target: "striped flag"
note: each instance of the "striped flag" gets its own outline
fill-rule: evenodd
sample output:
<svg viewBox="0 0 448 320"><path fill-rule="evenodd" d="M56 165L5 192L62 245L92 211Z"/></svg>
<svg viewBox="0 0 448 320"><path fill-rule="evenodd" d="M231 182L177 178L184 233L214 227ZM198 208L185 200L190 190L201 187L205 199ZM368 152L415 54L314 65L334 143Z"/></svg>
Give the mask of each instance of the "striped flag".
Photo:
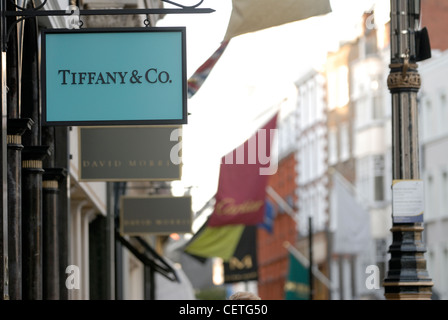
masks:
<svg viewBox="0 0 448 320"><path fill-rule="evenodd" d="M188 97L191 98L199 89L205 81L213 68L217 62L223 54L228 45L230 40L222 42L219 48L213 53L211 57L198 68L188 81Z"/></svg>
<svg viewBox="0 0 448 320"><path fill-rule="evenodd" d="M213 53L211 57L200 66L188 81L188 98L193 97L205 81L213 68L224 52L232 38L245 33L254 32L268 28L324 14L331 12L330 0L232 0L232 11L224 39L219 48Z"/></svg>

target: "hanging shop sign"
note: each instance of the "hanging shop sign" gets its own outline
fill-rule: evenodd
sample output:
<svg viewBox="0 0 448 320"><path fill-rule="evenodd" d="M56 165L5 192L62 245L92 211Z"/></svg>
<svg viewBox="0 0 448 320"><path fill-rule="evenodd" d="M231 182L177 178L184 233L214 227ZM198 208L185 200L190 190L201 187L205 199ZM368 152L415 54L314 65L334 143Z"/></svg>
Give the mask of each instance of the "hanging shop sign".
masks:
<svg viewBox="0 0 448 320"><path fill-rule="evenodd" d="M165 27L163 28L118 28L96 29L51 29L42 31L42 124L47 125L100 125L167 124L187 124L187 97L185 27Z"/></svg>
<svg viewBox="0 0 448 320"><path fill-rule="evenodd" d="M133 235L158 234L185 233L191 233L192 219L191 196L178 197L154 195L155 196L143 196L139 197L127 196L120 197L120 204L121 210L120 215L120 230L122 234Z"/></svg>
<svg viewBox="0 0 448 320"><path fill-rule="evenodd" d="M224 284L232 283L244 281L258 280L257 246L257 226L245 226L245 228L233 255L228 262L224 262Z"/></svg>
<svg viewBox="0 0 448 320"><path fill-rule="evenodd" d="M93 127L79 127L78 147L79 157L78 169L80 181L118 181L181 180L181 126L172 126L115 126Z"/></svg>

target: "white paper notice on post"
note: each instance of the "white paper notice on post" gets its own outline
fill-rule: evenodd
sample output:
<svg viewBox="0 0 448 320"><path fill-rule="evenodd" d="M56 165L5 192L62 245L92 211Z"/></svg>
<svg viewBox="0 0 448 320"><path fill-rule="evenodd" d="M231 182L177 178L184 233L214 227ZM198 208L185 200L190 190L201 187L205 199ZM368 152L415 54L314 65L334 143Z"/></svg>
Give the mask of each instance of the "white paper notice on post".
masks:
<svg viewBox="0 0 448 320"><path fill-rule="evenodd" d="M396 223L410 223L423 222L424 202L424 197L423 180L394 180L392 186L392 209L393 221Z"/></svg>

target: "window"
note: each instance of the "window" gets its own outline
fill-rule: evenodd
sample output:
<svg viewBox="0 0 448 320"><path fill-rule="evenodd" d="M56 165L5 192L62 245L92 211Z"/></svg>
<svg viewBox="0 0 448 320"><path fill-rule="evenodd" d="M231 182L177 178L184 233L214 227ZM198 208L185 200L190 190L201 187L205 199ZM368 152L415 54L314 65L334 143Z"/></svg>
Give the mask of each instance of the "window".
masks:
<svg viewBox="0 0 448 320"><path fill-rule="evenodd" d="M374 200L377 201L383 201L384 199L384 157L383 155L379 155L374 157Z"/></svg>
<svg viewBox="0 0 448 320"><path fill-rule="evenodd" d="M349 101L349 90L348 75L349 75L347 66L340 66L335 70L328 73L328 107L330 111L336 108L345 106Z"/></svg>
<svg viewBox="0 0 448 320"><path fill-rule="evenodd" d="M340 161L344 161L348 160L350 155L349 136L349 127L348 123L342 123L340 127Z"/></svg>
<svg viewBox="0 0 448 320"><path fill-rule="evenodd" d="M447 293L448 293L448 276L446 271L448 268L448 247L445 247L443 250L443 263L442 270L444 270L442 273L442 283L440 284L441 290L442 292Z"/></svg>
<svg viewBox="0 0 448 320"><path fill-rule="evenodd" d="M382 101L381 96L377 95L373 97L372 102L372 118L375 120L380 119L384 116L383 113L383 105Z"/></svg>
<svg viewBox="0 0 448 320"><path fill-rule="evenodd" d="M356 183L359 194L359 196L363 199L367 199L371 201L369 184L369 157L365 157L360 159L357 161L356 169L357 183Z"/></svg>
<svg viewBox="0 0 448 320"><path fill-rule="evenodd" d="M307 106L306 91L304 87L301 87L300 90L300 95L298 99L299 101L300 122L300 129L304 131L307 126Z"/></svg>
<svg viewBox="0 0 448 320"><path fill-rule="evenodd" d="M324 230L326 225L327 219L327 217L325 211L325 200L324 196L321 191L320 188L316 188L316 212L318 212L318 222L319 222L318 226L320 230Z"/></svg>
<svg viewBox="0 0 448 320"><path fill-rule="evenodd" d="M342 107L346 105L349 101L349 94L348 71L348 67L346 66L340 66L338 69L338 86L337 103L337 107Z"/></svg>
<svg viewBox="0 0 448 320"><path fill-rule="evenodd" d="M328 159L329 165L333 165L333 164L337 163L338 159L337 148L337 131L335 127L333 127L329 129L328 134Z"/></svg>
<svg viewBox="0 0 448 320"><path fill-rule="evenodd" d="M442 185L441 194L442 206L440 212L441 210L442 215L448 216L448 172L446 171L444 171L442 175Z"/></svg>
<svg viewBox="0 0 448 320"><path fill-rule="evenodd" d="M315 179L317 175L317 160L318 162L317 153L317 140L314 136L310 142L310 167L311 165L310 171L311 175L311 179Z"/></svg>
<svg viewBox="0 0 448 320"><path fill-rule="evenodd" d="M433 133L433 128L434 124L433 119L433 110L431 101L429 99L425 101L426 116L426 120L424 124L425 126L425 130L424 130L426 137L427 138L431 137Z"/></svg>
<svg viewBox="0 0 448 320"><path fill-rule="evenodd" d="M332 71L333 72L329 72L327 76L328 80L328 85L327 83L328 89L328 109L331 110L335 109L337 104L336 98L337 92L337 81L336 72Z"/></svg>
<svg viewBox="0 0 448 320"><path fill-rule="evenodd" d="M303 181L306 183L309 179L310 173L309 152L309 145L308 141L306 141L303 149L304 153L302 158L304 167L302 168L304 169L302 172L303 177Z"/></svg>
<svg viewBox="0 0 448 320"><path fill-rule="evenodd" d="M355 105L356 117L356 121L357 127L361 127L363 126L369 121L367 109L368 109L367 100L365 97L361 97L356 101Z"/></svg>
<svg viewBox="0 0 448 320"><path fill-rule="evenodd" d="M376 53L377 51L377 41L376 34L375 32L371 32L366 38L365 43L365 49L366 55L370 55Z"/></svg>
<svg viewBox="0 0 448 320"><path fill-rule="evenodd" d="M320 176L324 173L325 169L324 160L324 151L323 153L324 145L325 143L324 138L320 132L316 143L317 144L316 149L317 147L316 153L316 157L317 175Z"/></svg>
<svg viewBox="0 0 448 320"><path fill-rule="evenodd" d="M425 210L424 215L428 218L434 217L434 194L435 190L434 185L434 180L431 174L427 178L426 189L425 187L426 193L425 200Z"/></svg>
<svg viewBox="0 0 448 320"><path fill-rule="evenodd" d="M448 118L448 113L447 98L445 93L441 93L443 94L440 94L440 115L439 119L440 123L440 128L446 132L447 130L445 123Z"/></svg>
<svg viewBox="0 0 448 320"><path fill-rule="evenodd" d="M315 121L316 104L315 101L315 87L313 83L311 82L309 82L308 87L308 105L309 109L308 116L309 117L308 120L309 125L312 125Z"/></svg>
<svg viewBox="0 0 448 320"><path fill-rule="evenodd" d="M303 140L302 139L298 157L299 166L299 170L298 175L299 181L302 185L306 179L305 173L306 175L305 158L306 152L305 145L305 141Z"/></svg>

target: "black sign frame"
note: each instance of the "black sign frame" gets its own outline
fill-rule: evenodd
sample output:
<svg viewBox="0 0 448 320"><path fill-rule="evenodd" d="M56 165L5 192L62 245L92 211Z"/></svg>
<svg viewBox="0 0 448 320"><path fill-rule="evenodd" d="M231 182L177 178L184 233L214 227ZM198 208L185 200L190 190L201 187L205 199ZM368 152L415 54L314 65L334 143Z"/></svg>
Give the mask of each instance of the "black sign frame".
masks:
<svg viewBox="0 0 448 320"><path fill-rule="evenodd" d="M41 102L42 116L41 120L42 126L93 126L116 125L174 125L187 124L187 119L188 113L187 109L188 93L188 86L186 64L186 27L132 27L130 28L99 28L77 29L43 29L41 33L41 68L40 72L41 76ZM85 33L134 33L137 32L180 32L181 34L182 76L182 119L162 119L130 120L84 120L62 121L47 121L47 91L46 83L47 79L46 70L46 59L47 55L46 48L46 36L49 34L62 34Z"/></svg>
<svg viewBox="0 0 448 320"><path fill-rule="evenodd" d="M105 173L103 169L103 176L97 176L94 177L85 173L82 161L87 160L88 161L92 159L85 159L85 156L83 152L83 133L97 129L102 130L110 134L110 131L117 129L121 134L127 130L142 132L148 130L153 132L146 132L153 135L155 130L160 129L170 131L178 129L181 133L180 140L176 141L172 141L173 146L177 144L181 144L178 156L182 159L182 126L178 125L171 125L161 126L156 125L152 126L84 126L78 127L78 180L81 182L101 182L134 181L172 181L181 180L183 164L181 159L179 164L173 164L173 166L178 168L175 175L170 174L169 176L159 177L151 177L141 172L134 172L134 174L138 174L140 176L135 176L118 177L123 174L114 173L116 174L108 173L108 177L104 176ZM152 145L153 148L149 148L148 145L143 146L139 143L134 146L132 141L130 141L128 146L132 146L137 151L129 153L135 154L138 150L139 154L148 150L148 155L154 151L155 143L153 140ZM103 148L99 147L100 153L105 153ZM171 159L167 158L162 160L165 162ZM144 157L137 160L148 160ZM143 140L149 136L142 136ZM118 147L124 144L117 143ZM136 160L127 158L127 161ZM117 154L121 153L118 149ZM110 153L115 151L109 150ZM130 152L128 148L126 152ZM109 161L113 159L105 159ZM135 136L138 133L134 133ZM88 143L85 140L84 143Z"/></svg>
<svg viewBox="0 0 448 320"><path fill-rule="evenodd" d="M133 236L144 235L168 235L174 233L184 234L185 233L192 233L193 213L191 208L192 204L192 196L182 196L178 197L170 195L159 195L138 196L125 195L120 197L120 226L119 230L122 235L129 235ZM176 207L179 204L187 205L182 208L188 208L188 216L183 217L176 216L177 212ZM143 208L136 210L130 214L125 208L129 209L130 201L134 207L143 204ZM161 205L160 201L164 202L162 211L166 211L164 215L159 212L150 211L155 210L158 205L159 210Z"/></svg>

